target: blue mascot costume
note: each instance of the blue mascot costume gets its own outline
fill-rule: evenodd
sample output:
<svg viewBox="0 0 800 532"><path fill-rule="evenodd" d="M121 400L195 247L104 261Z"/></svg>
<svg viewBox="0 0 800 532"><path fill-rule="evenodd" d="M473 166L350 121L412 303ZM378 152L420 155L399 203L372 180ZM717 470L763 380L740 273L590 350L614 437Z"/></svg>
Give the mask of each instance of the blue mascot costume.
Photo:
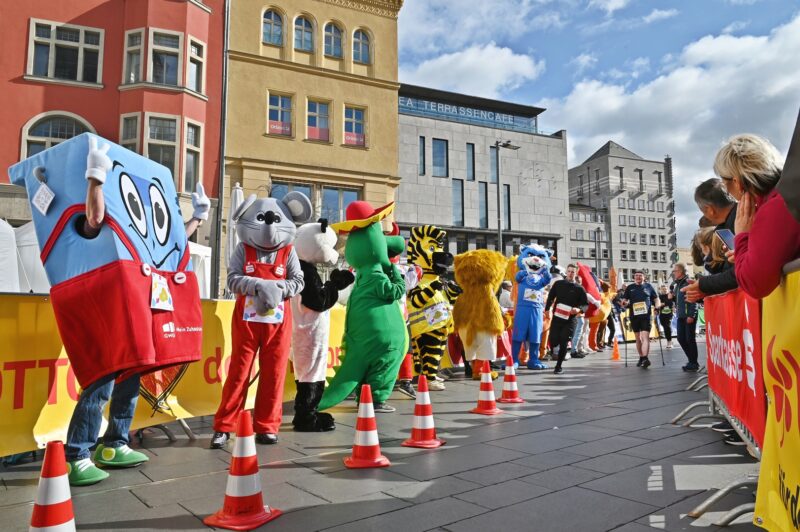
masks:
<svg viewBox="0 0 800 532"><path fill-rule="evenodd" d="M548 285L551 279L550 271L552 251L535 244L525 246L522 246L517 261L518 271L514 279L518 285L516 309L514 315L512 352L515 368L519 363L519 353L523 342L528 342L529 359L526 368L536 370L547 369L546 365L541 362L538 357L543 327L544 290Z"/></svg>

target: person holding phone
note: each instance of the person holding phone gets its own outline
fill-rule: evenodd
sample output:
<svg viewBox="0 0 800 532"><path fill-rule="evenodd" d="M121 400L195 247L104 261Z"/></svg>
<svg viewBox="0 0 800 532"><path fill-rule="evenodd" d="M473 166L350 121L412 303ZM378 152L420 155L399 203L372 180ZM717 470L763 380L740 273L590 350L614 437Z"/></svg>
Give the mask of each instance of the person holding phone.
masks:
<svg viewBox="0 0 800 532"><path fill-rule="evenodd" d="M634 275L634 283L627 286L622 297L622 307L630 310L630 324L636 338L636 345L639 356L637 367L648 368L651 364L649 360L650 340L650 331L652 326L651 317L653 308L660 309L661 305L658 295L652 285L644 282L645 277L643 270L635 270Z"/></svg>

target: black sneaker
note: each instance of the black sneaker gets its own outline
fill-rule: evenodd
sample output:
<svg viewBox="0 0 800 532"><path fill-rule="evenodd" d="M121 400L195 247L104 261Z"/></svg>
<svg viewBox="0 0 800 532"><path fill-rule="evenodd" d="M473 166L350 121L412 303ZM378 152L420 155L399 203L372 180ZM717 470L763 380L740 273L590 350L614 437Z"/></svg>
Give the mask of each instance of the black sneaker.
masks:
<svg viewBox="0 0 800 532"><path fill-rule="evenodd" d="M219 449L224 447L227 442L230 438L230 434L227 432L215 432L211 439L210 446L211 449Z"/></svg>
<svg viewBox="0 0 800 532"><path fill-rule="evenodd" d="M638 367L642 367L643 363L645 359L646 358L640 357L636 365Z"/></svg>
<svg viewBox="0 0 800 532"><path fill-rule="evenodd" d="M269 445L273 445L278 443L278 438L276 434L268 433L257 433L255 437L256 443L260 444Z"/></svg>
<svg viewBox="0 0 800 532"><path fill-rule="evenodd" d="M416 393L414 388L410 381L399 381L396 387L397 391L413 399L417 398L416 397Z"/></svg>
<svg viewBox="0 0 800 532"><path fill-rule="evenodd" d="M583 353L578 351L573 351L571 354L572 358L578 359L582 359L586 357L586 354Z"/></svg>
<svg viewBox="0 0 800 532"><path fill-rule="evenodd" d="M682 370L685 372L695 372L699 371L699 365L690 363L684 366L682 366Z"/></svg>
<svg viewBox="0 0 800 532"><path fill-rule="evenodd" d="M554 374L559 374L563 373L563 369L560 367L556 367L554 370Z"/></svg>
<svg viewBox="0 0 800 532"><path fill-rule="evenodd" d="M375 413L392 413L396 411L396 408L392 406L387 403L375 403L373 408Z"/></svg>
<svg viewBox="0 0 800 532"><path fill-rule="evenodd" d="M726 420L713 424L710 428L715 431L724 433L733 430L732 425Z"/></svg>
<svg viewBox="0 0 800 532"><path fill-rule="evenodd" d="M734 446L745 446L746 444L738 434L734 433L727 436L723 439L724 443Z"/></svg>
<svg viewBox="0 0 800 532"><path fill-rule="evenodd" d="M641 366L643 369L647 369L651 364L651 363L648 358L644 357L642 362Z"/></svg>

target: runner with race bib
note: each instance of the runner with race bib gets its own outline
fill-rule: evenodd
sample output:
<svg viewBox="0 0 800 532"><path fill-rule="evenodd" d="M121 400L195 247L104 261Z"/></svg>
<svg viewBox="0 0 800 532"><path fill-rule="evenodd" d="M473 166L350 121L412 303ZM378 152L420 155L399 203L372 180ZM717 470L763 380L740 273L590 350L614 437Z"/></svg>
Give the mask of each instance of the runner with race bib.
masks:
<svg viewBox="0 0 800 532"><path fill-rule="evenodd" d="M622 306L630 311L629 317L632 330L636 337L636 345L639 356L637 367L647 368L651 364L648 357L650 344L649 338L651 323L652 308L659 309L661 305L657 292L650 284L644 282L644 272L637 269L634 273L634 283L627 286L622 298Z"/></svg>

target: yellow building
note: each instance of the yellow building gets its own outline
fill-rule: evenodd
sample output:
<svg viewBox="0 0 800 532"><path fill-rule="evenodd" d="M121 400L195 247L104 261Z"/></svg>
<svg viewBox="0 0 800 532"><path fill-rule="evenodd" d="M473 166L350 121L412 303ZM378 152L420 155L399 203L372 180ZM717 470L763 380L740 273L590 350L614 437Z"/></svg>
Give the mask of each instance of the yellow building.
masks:
<svg viewBox="0 0 800 532"><path fill-rule="evenodd" d="M229 45L224 204L229 205L230 190L239 182L246 193L279 195L295 188L310 195L318 216L326 217L332 222L342 218L348 202L361 198L377 206L393 201L398 184L398 88L397 16L403 0L278 0L275 4L258 0L238 0L231 3Z"/></svg>

